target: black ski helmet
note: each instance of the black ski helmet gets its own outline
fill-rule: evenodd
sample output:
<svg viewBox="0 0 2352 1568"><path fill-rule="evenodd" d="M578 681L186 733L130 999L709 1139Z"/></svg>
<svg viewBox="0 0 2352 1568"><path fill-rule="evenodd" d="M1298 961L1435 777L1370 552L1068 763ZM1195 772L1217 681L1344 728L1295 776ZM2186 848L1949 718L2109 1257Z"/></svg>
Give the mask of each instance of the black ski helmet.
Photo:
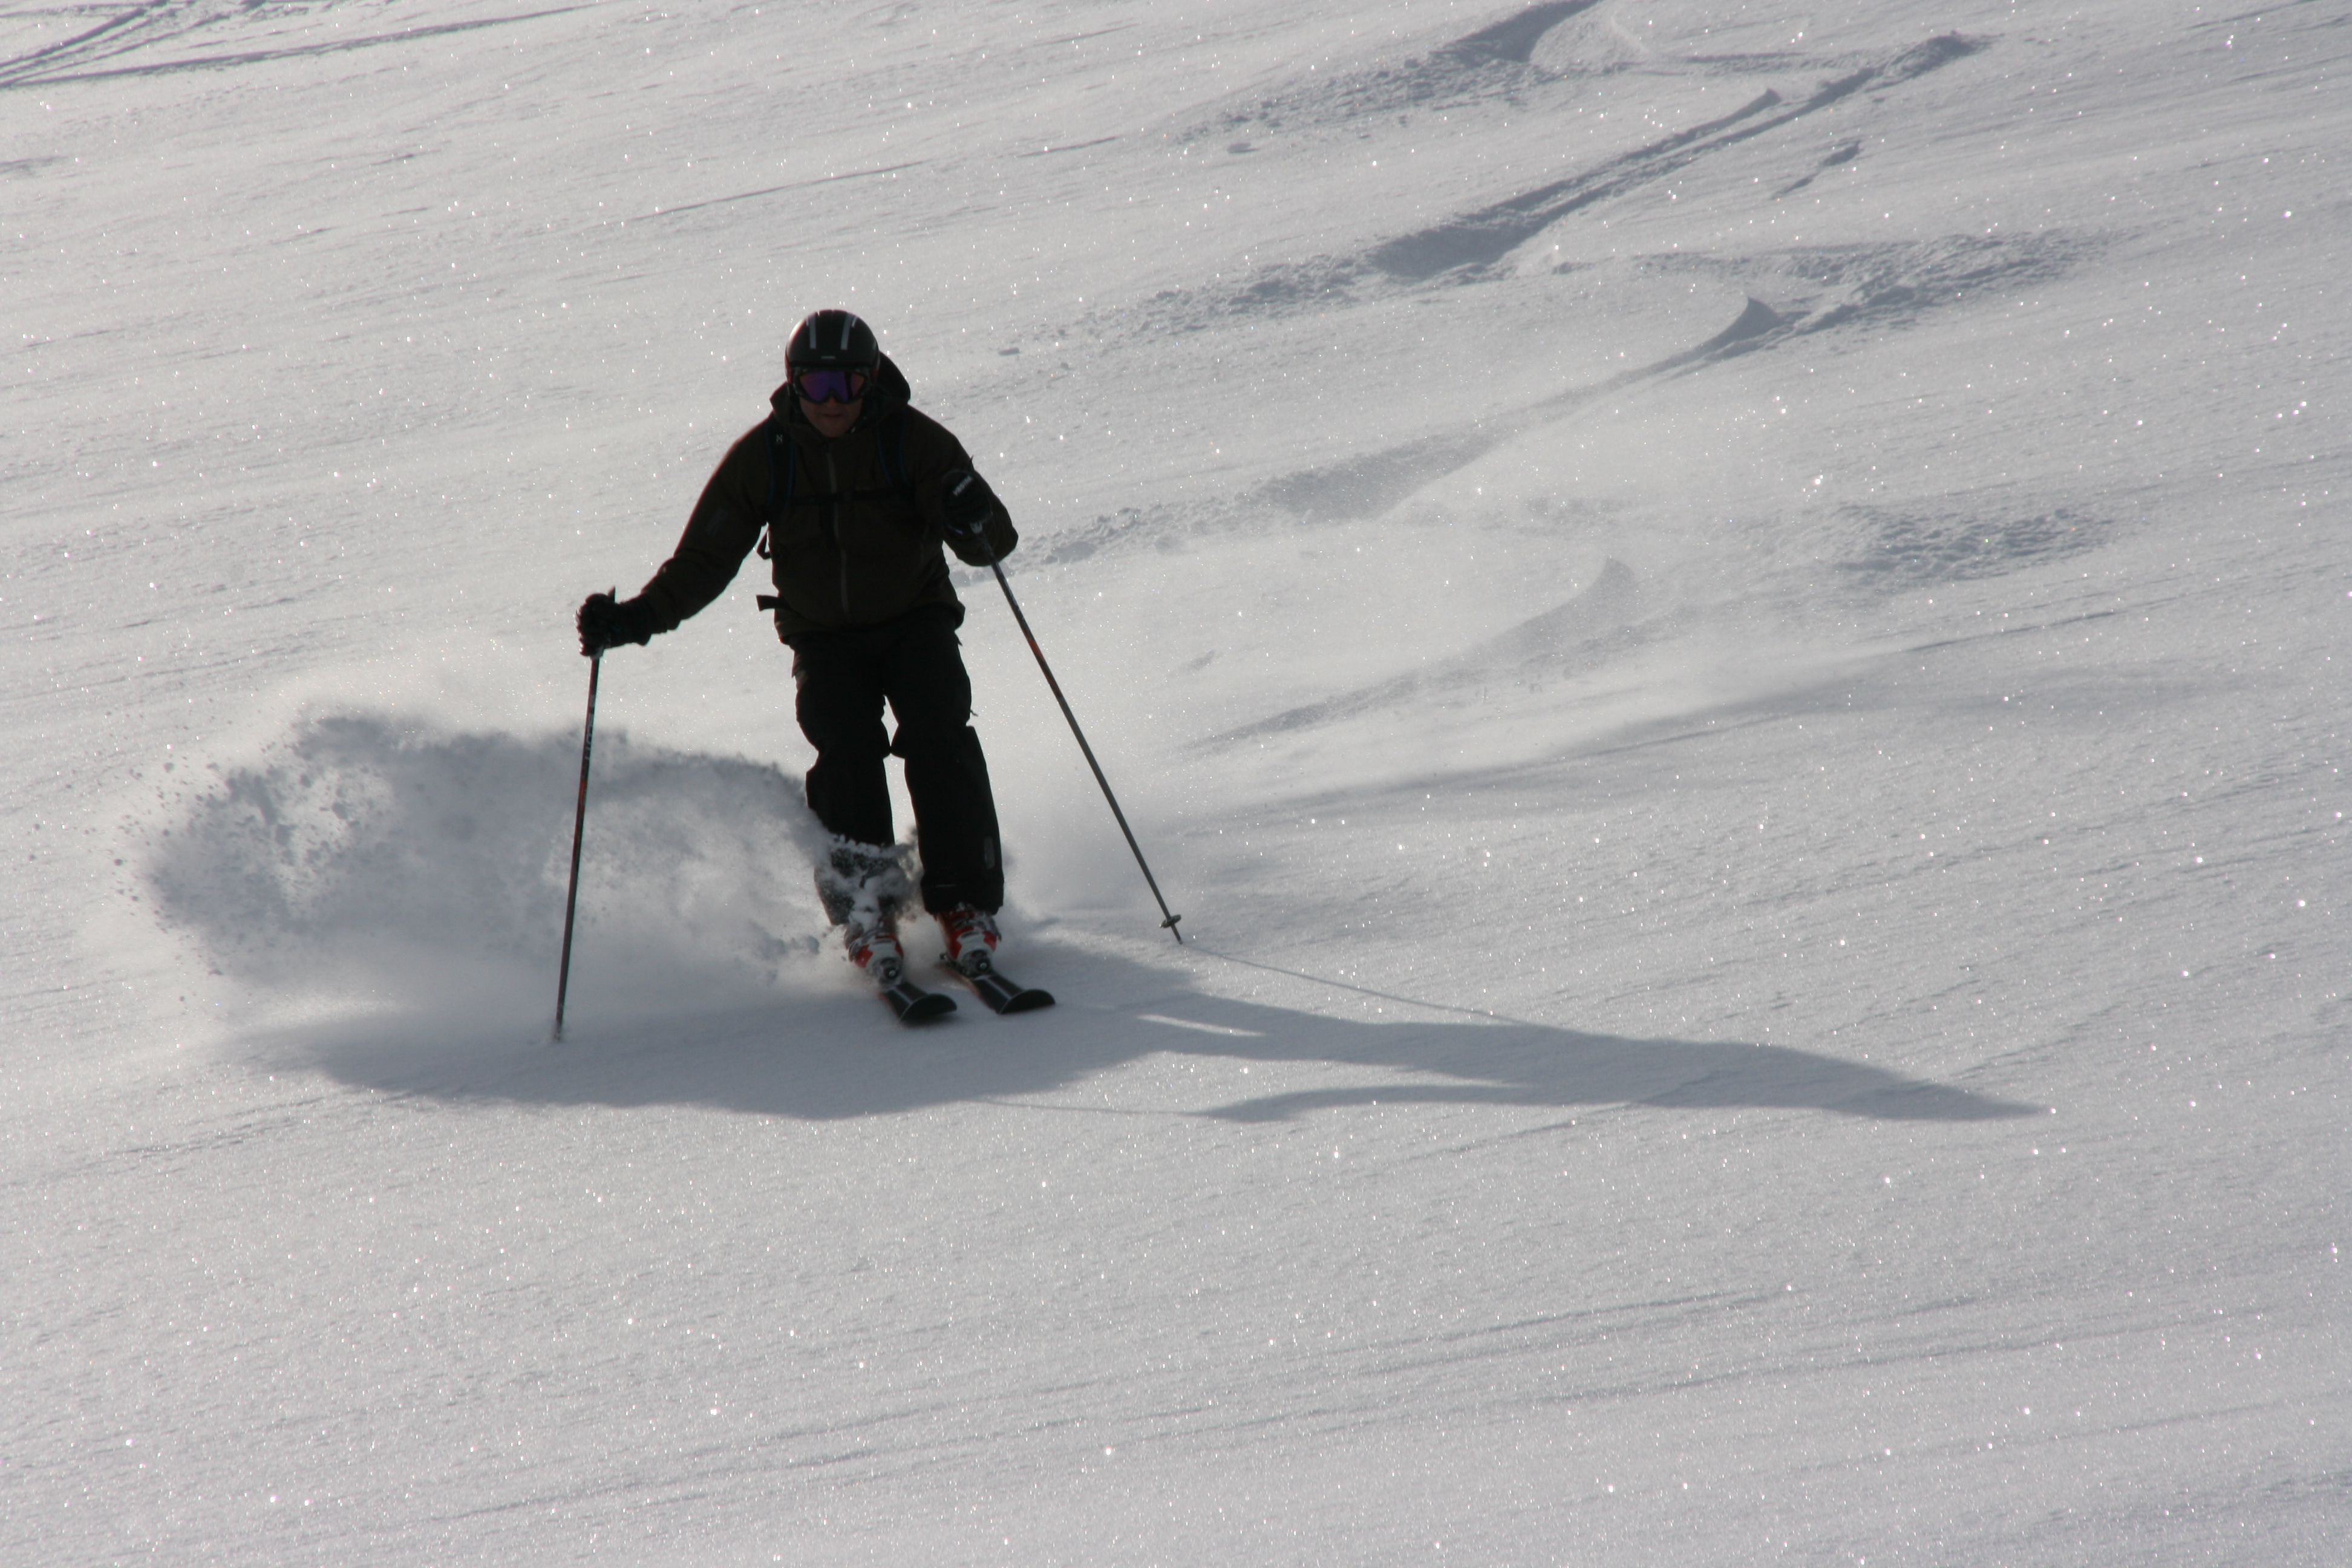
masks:
<svg viewBox="0 0 2352 1568"><path fill-rule="evenodd" d="M856 315L840 309L824 309L812 313L800 323L787 346L786 363L789 371L806 369L851 369L873 372L881 357L877 340L870 327Z"/></svg>

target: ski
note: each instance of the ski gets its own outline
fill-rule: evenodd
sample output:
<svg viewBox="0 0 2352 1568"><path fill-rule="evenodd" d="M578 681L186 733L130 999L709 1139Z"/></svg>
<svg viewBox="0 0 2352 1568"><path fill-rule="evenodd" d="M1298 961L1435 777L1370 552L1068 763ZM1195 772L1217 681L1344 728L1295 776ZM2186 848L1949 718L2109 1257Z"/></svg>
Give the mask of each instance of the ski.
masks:
<svg viewBox="0 0 2352 1568"><path fill-rule="evenodd" d="M968 970L942 952L940 962L944 969L966 982L988 1007L1001 1015L1014 1014L1055 1005L1055 997L1043 989L1023 986L995 968L992 959L984 951L974 953Z"/></svg>
<svg viewBox="0 0 2352 1568"><path fill-rule="evenodd" d="M952 997L941 993L928 991L915 984L893 963L885 975L877 977L878 994L900 1022L910 1026L936 1020L956 1011L956 1005Z"/></svg>

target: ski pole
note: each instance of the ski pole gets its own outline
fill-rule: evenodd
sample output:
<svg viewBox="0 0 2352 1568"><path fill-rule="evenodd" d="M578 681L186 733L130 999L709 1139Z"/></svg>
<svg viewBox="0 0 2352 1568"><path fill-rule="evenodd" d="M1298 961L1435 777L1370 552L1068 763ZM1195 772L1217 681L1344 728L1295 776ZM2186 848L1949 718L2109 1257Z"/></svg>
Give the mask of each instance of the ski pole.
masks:
<svg viewBox="0 0 2352 1568"><path fill-rule="evenodd" d="M1055 679L992 549L990 564L1015 618L1121 830L1164 917L1162 924L1181 944L1184 942L1178 924L1181 917L1170 911L1134 836L1060 686Z"/></svg>
<svg viewBox="0 0 2352 1568"><path fill-rule="evenodd" d="M571 960L589 778L594 715L602 658L601 650L592 658L571 863L553 1028L551 1038L555 1042L562 1042L569 967Z"/></svg>

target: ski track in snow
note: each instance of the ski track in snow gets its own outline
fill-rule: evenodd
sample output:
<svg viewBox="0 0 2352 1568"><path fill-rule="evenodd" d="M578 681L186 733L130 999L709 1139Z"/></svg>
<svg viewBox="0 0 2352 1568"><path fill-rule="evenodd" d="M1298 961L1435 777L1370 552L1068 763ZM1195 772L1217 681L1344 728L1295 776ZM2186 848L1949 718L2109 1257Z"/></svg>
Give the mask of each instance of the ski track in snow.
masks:
<svg viewBox="0 0 2352 1568"><path fill-rule="evenodd" d="M6 1561L2336 1563L2352 1530L2346 1239L2345 422L2346 27L2326 7L1889 5L1859 16L1687 0L1418 5L690 10L352 1L20 9L0 16L0 243L17 353L5 413L5 1102L7 1416L0 1420L0 1558ZM793 321L825 303L857 308L1005 495L1025 536L1008 571L1192 941L1171 943L988 574L961 572L966 646L1012 856L1007 966L1059 1006L898 1031L833 952L813 889L787 658L751 605L756 565L698 620L605 666L565 1044L548 1044L584 691L572 606L651 573L725 444L761 415Z"/></svg>

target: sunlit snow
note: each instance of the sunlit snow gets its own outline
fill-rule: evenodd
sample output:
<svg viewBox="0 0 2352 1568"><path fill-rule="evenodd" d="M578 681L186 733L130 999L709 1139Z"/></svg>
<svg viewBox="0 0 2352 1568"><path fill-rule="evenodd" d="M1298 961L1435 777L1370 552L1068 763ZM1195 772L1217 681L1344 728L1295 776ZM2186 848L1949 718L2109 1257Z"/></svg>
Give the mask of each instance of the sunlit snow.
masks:
<svg viewBox="0 0 2352 1568"><path fill-rule="evenodd" d="M2352 1540L2347 864L2352 35L2336 5L1545 3L495 5L474 0L188 1L0 9L0 298L5 298L0 1002L0 1562L26 1563L2340 1564ZM958 574L1011 867L1005 964L1059 1007L901 1030L840 957L812 889L787 654L753 605L761 563L680 632L605 659L564 1044L549 1043L587 675L570 623L583 595L646 579L727 443L762 416L793 321L833 304L861 311L1024 529L1008 573L1189 940L1174 943L991 576Z"/></svg>

